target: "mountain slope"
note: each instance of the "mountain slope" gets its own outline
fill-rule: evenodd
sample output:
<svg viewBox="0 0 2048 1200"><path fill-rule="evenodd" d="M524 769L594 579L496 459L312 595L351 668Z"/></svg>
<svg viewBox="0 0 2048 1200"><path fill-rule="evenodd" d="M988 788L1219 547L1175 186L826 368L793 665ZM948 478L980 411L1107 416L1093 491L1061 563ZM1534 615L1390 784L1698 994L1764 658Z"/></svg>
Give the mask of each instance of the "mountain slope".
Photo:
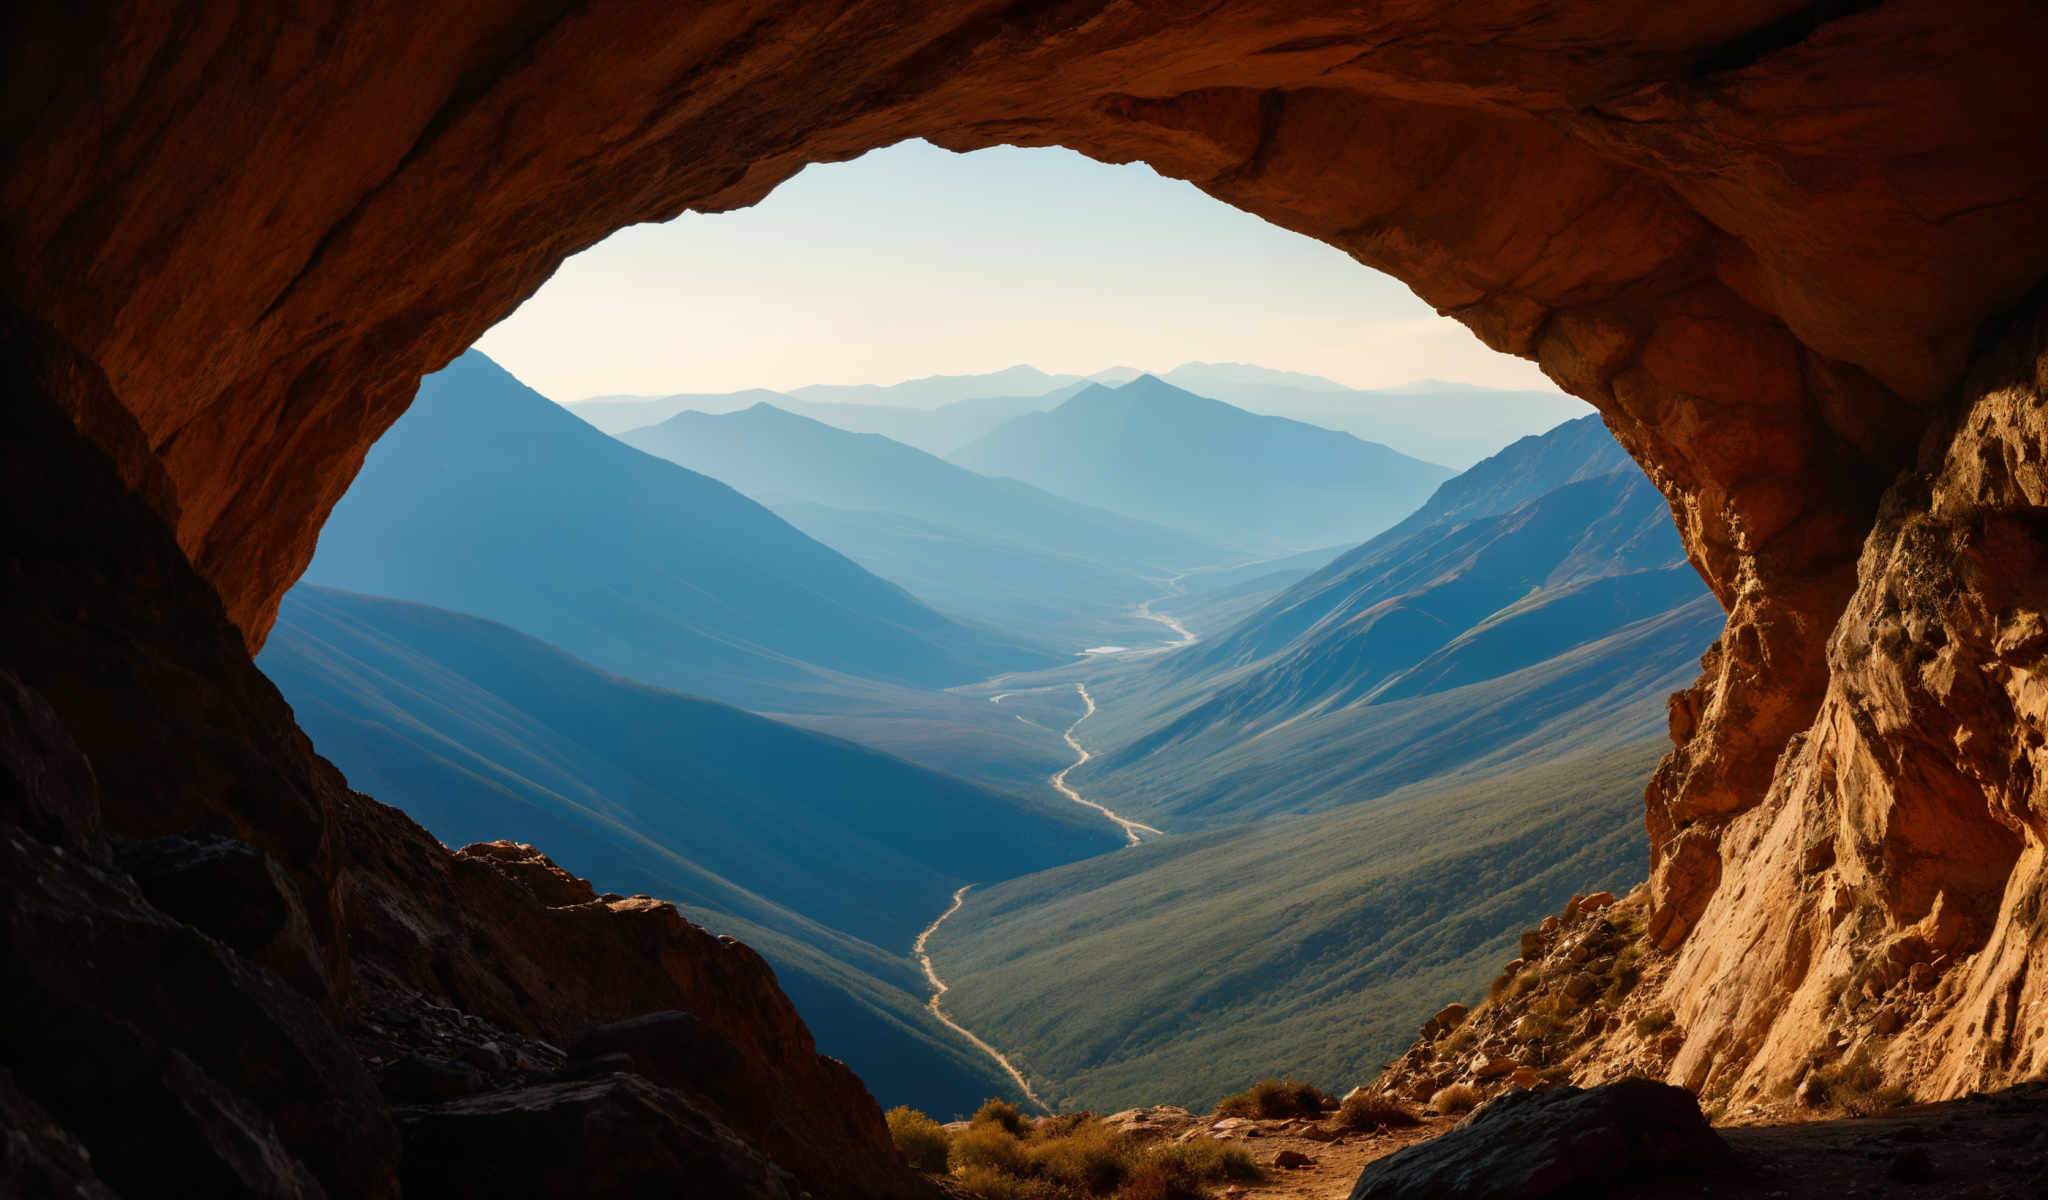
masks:
<svg viewBox="0 0 2048 1200"><path fill-rule="evenodd" d="M1066 500L1015 480L991 479L877 434L856 434L763 404L731 414L683 413L657 425L618 435L626 443L727 482L828 544L945 610L1044 637L1069 650L1133 628L1128 611L1161 593L1165 577L1234 556L1181 533Z"/></svg>
<svg viewBox="0 0 2048 1200"><path fill-rule="evenodd" d="M1018 478L1062 496L1242 548L1270 552L1308 549L1370 537L1406 515L1452 472L1371 442L1281 418L1259 416L1143 376L1118 388L1091 386L1052 411L1019 416L952 455L953 461L983 474Z"/></svg>
<svg viewBox="0 0 2048 1200"><path fill-rule="evenodd" d="M958 684L1044 657L992 634L962 626L803 534L724 484L624 446L564 412L473 350L425 381L411 410L375 445L356 481L324 526L308 582L427 603L498 620L610 669L659 684L754 706L811 707L817 692L844 688L846 676L916 687Z"/></svg>
<svg viewBox="0 0 2048 1200"><path fill-rule="evenodd" d="M1558 909L1571 894L1604 888L1626 891L1648 869L1642 833L1642 781L1668 743L1653 738L1509 772L1434 780L1334 812L1148 841L1144 845L973 892L933 940L934 963L950 985L948 1010L1004 1048L1049 1100L1106 1112L1137 1104L1179 1103L1203 1112L1223 1095L1275 1074L1305 1079L1338 1094L1373 1077L1412 1040L1422 1021L1449 999L1476 1002L1514 948L1514 934Z"/></svg>
<svg viewBox="0 0 2048 1200"><path fill-rule="evenodd" d="M501 625L432 608L301 585L290 593L259 664L291 702L303 727L356 784L398 804L449 844L504 838L544 845L565 867L606 889L673 899L714 930L740 932L774 962L815 1028L829 1050L855 1064L878 1091L961 1107L991 1084L983 1065L923 1015L921 980L905 951L960 883L1000 879L1110 849L1121 842L1114 829L1070 807L1020 799L723 705L620 679Z"/></svg>
<svg viewBox="0 0 2048 1200"><path fill-rule="evenodd" d="M1282 416L1380 441L1421 459L1460 468L1499 451L1520 431L1536 432L1589 411L1585 402L1555 390L1500 390L1470 384L1425 380L1388 388L1353 389L1320 377L1241 364L1185 363L1161 376L1170 384L1262 414Z"/></svg>
<svg viewBox="0 0 2048 1200"><path fill-rule="evenodd" d="M1318 810L1351 803L1452 770L1539 760L1545 754L1609 747L1653 734L1662 722L1662 697L1681 683L1721 624L1721 612L1686 560L1662 498L1596 422L1572 422L1516 445L1445 485L1412 517L1296 584L1219 636L1099 686L1107 716L1093 731L1105 749L1074 778L1168 828L1210 826L1254 815Z"/></svg>

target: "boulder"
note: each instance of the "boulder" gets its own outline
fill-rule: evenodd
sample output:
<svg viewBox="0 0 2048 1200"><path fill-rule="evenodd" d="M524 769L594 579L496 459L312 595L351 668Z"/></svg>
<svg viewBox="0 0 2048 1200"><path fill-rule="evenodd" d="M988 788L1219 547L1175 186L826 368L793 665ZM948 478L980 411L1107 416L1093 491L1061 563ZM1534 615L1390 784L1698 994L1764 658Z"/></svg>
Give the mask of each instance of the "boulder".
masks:
<svg viewBox="0 0 2048 1200"><path fill-rule="evenodd" d="M404 1145L402 1177L406 1195L503 1200L549 1197L626 1198L691 1195L737 1200L795 1200L802 1193L795 1179L675 1092L629 1073L595 1079L557 1082L506 1091L432 1107L398 1110Z"/></svg>
<svg viewBox="0 0 2048 1200"><path fill-rule="evenodd" d="M314 998L325 998L329 985L308 920L293 882L280 865L262 849L234 838L204 833L168 836L121 844L115 857L154 906L270 968Z"/></svg>
<svg viewBox="0 0 2048 1200"><path fill-rule="evenodd" d="M1200 1123L1201 1119L1187 1109L1169 1105L1160 1105L1123 1110L1100 1119L1102 1124L1140 1142L1159 1140L1177 1135Z"/></svg>
<svg viewBox="0 0 2048 1200"><path fill-rule="evenodd" d="M1454 1030L1464 1022L1469 1014L1469 1007L1461 1003L1452 1002L1440 1010L1422 1026L1421 1035L1425 1040L1432 1040Z"/></svg>
<svg viewBox="0 0 2048 1200"><path fill-rule="evenodd" d="M1600 891L1585 896L1578 901L1578 913L1583 914L1589 914L1598 912L1611 906L1617 902L1615 895L1609 891Z"/></svg>
<svg viewBox="0 0 2048 1200"><path fill-rule="evenodd" d="M1618 1182L1639 1185L1662 1176L1688 1174L1721 1166L1729 1160L1729 1148L1708 1125L1694 1098L1683 1089L1642 1079L1629 1079L1597 1087L1511 1092L1477 1110L1450 1132L1372 1163L1360 1174L1350 1200L1522 1200L1526 1198L1596 1196Z"/></svg>
<svg viewBox="0 0 2048 1200"><path fill-rule="evenodd" d="M1300 1169L1316 1165L1316 1159L1300 1152L1288 1149L1281 1149L1269 1161L1269 1165L1279 1169L1288 1170Z"/></svg>
<svg viewBox="0 0 2048 1200"><path fill-rule="evenodd" d="M1475 1061L1471 1069L1474 1078L1483 1080L1498 1078L1512 1074L1521 1065L1514 1058L1502 1055L1485 1055Z"/></svg>

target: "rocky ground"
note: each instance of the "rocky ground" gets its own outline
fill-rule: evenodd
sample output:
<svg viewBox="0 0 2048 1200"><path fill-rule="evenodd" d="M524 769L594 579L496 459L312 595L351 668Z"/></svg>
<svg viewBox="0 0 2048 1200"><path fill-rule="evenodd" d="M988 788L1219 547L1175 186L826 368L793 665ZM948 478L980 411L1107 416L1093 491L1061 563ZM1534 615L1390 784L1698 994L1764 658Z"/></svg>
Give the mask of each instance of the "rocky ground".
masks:
<svg viewBox="0 0 2048 1200"><path fill-rule="evenodd" d="M1216 1119L1165 1106L1114 1114L1108 1123L1170 1139L1205 1137L1243 1144L1267 1170L1265 1181L1222 1189L1223 1197L1349 1200L1368 1166L1382 1163L1368 1196L1461 1195L1483 1196L1607 1195L1647 1200L1695 1196L1777 1198L1830 1197L2014 1200L2048 1195L2048 1082L1950 1102L1903 1107L1881 1116L1718 1128L1715 1132L1727 1149L1720 1164L1681 1165L1667 1174L1641 1162L1628 1162L1630 1178L1605 1183L1587 1174L1557 1179L1572 1157L1565 1147L1544 1147L1542 1137L1501 1137L1501 1130L1488 1131L1484 1108L1467 1118L1423 1113L1417 1126L1369 1133L1336 1132L1331 1121ZM1455 1132L1462 1136L1445 1142L1472 1191L1447 1190L1422 1167L1392 1157L1399 1152L1428 1145ZM1509 1150L1538 1152L1507 1162L1494 1152L1505 1142ZM1492 1149L1455 1144L1481 1137L1496 1144ZM1555 1130L1561 1124L1547 1114L1541 1120Z"/></svg>

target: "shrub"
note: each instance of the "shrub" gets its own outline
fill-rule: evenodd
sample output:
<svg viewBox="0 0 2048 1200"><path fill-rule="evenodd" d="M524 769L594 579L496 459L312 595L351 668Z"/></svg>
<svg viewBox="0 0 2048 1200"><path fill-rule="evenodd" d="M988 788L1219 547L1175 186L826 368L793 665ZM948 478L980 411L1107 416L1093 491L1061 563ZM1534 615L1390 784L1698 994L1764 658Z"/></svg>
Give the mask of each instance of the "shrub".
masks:
<svg viewBox="0 0 2048 1200"><path fill-rule="evenodd" d="M1443 1115L1457 1115L1469 1112L1481 1102L1483 1095L1475 1086L1460 1083L1448 1086L1437 1091L1428 1102L1431 1110Z"/></svg>
<svg viewBox="0 0 2048 1200"><path fill-rule="evenodd" d="M1015 1136L1021 1136L1025 1131L1025 1120L1014 1104L997 1098L989 1098L976 1112L971 1119L971 1123L977 1125L993 1124Z"/></svg>
<svg viewBox="0 0 2048 1200"><path fill-rule="evenodd" d="M1340 1107L1338 1121L1342 1127L1355 1130L1367 1130L1411 1126L1418 1123L1419 1118L1396 1098L1386 1093L1358 1092L1347 1098Z"/></svg>
<svg viewBox="0 0 2048 1200"><path fill-rule="evenodd" d="M1812 1103L1833 1105L1852 1114L1866 1116L1889 1110L1910 1102L1910 1095L1903 1086L1886 1084L1866 1045L1860 1048L1848 1059L1816 1069L1809 1078L1808 1094Z"/></svg>
<svg viewBox="0 0 2048 1200"><path fill-rule="evenodd" d="M1220 1116L1273 1119L1320 1116L1328 1098L1314 1085L1291 1080L1267 1079L1256 1084L1248 1091L1229 1096L1218 1103L1215 1112Z"/></svg>
<svg viewBox="0 0 2048 1200"><path fill-rule="evenodd" d="M942 1127L923 1112L906 1106L899 1106L886 1113L886 1120L894 1146L912 1168L927 1173L943 1173L947 1170L950 1138Z"/></svg>
<svg viewBox="0 0 2048 1200"><path fill-rule="evenodd" d="M1135 1147L1129 1138L1106 1126L1089 1124L1072 1130L1065 1135L1031 1143L1027 1148L1031 1172L1077 1192L1092 1195L1105 1195L1117 1189L1131 1173L1136 1161Z"/></svg>
<svg viewBox="0 0 2048 1200"><path fill-rule="evenodd" d="M1096 1120L1095 1114L1085 1110L1048 1116L1032 1124L1029 1136L1036 1141L1067 1136L1078 1128Z"/></svg>
<svg viewBox="0 0 2048 1200"><path fill-rule="evenodd" d="M1644 1014L1635 1021L1635 1029L1638 1034L1647 1037L1664 1031L1672 1026L1675 1019L1673 1013L1667 1009L1657 1009Z"/></svg>
<svg viewBox="0 0 2048 1200"><path fill-rule="evenodd" d="M1066 1200L1057 1186L1046 1181L1010 1174L986 1165L971 1165L957 1170L952 1180L959 1190L979 1200Z"/></svg>
<svg viewBox="0 0 2048 1200"><path fill-rule="evenodd" d="M1013 1175L1026 1174L1028 1161L1023 1145L1013 1134L993 1123L977 1123L951 1137L949 1160L955 1168L982 1167Z"/></svg>
<svg viewBox="0 0 2048 1200"><path fill-rule="evenodd" d="M1448 1057L1461 1057L1468 1053L1476 1046L1478 1039L1476 1031L1469 1027L1462 1027L1451 1035L1444 1046Z"/></svg>
<svg viewBox="0 0 2048 1200"><path fill-rule="evenodd" d="M1640 962L1641 950L1638 945L1630 945L1621 950L1617 955L1612 967L1612 978L1605 991L1605 998L1610 1005L1619 1004L1640 982L1642 971Z"/></svg>
<svg viewBox="0 0 2048 1200"><path fill-rule="evenodd" d="M1203 1182L1256 1182L1264 1178L1264 1171L1244 1147L1206 1138L1197 1138L1188 1142L1158 1146L1145 1157L1140 1166L1150 1163L1167 1163L1184 1170Z"/></svg>
<svg viewBox="0 0 2048 1200"><path fill-rule="evenodd" d="M1170 1160L1156 1158L1140 1164L1116 1194L1117 1200L1206 1200L1200 1180L1188 1169Z"/></svg>

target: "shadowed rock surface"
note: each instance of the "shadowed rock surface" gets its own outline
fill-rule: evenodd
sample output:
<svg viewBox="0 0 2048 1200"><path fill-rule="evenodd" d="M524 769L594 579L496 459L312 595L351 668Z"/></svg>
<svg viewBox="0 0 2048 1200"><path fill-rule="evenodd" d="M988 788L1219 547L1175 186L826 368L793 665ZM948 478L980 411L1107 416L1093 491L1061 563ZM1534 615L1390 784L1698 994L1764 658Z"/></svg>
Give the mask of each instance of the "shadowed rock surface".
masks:
<svg viewBox="0 0 2048 1200"><path fill-rule="evenodd" d="M1637 1189L1661 1176L1686 1174L1723 1165L1729 1149L1708 1125L1693 1097L1681 1088L1635 1078L1587 1089L1512 1092L1484 1106L1451 1132L1372 1164L1360 1175L1351 1200L1531 1200L1538 1197L1603 1195L1621 1184Z"/></svg>

